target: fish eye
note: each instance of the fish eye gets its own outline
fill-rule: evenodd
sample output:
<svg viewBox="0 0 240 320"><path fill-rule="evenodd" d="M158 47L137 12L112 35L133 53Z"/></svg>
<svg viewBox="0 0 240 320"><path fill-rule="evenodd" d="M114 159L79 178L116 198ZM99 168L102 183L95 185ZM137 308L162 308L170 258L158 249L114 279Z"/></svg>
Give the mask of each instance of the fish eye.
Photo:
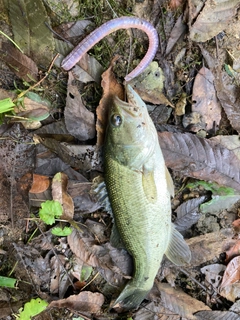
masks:
<svg viewBox="0 0 240 320"><path fill-rule="evenodd" d="M118 127L122 124L122 120L121 116L117 114L113 114L111 117L111 124L116 127Z"/></svg>

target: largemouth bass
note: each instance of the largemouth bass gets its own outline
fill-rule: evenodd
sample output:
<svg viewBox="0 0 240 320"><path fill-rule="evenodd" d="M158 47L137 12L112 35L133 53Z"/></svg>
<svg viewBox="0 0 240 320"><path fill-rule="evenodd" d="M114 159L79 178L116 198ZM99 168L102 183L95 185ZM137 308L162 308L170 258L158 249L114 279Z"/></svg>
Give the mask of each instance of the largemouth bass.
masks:
<svg viewBox="0 0 240 320"><path fill-rule="evenodd" d="M174 193L173 182L165 164L158 140L158 136L154 125L149 115L145 104L139 96L128 84L126 90L128 102L121 101L117 96L109 113L104 152L104 163L105 181L114 219L113 231L111 239L114 246L121 242L134 259L134 274L117 299L113 307L124 311L137 308L152 287L164 254L176 265L182 265L191 260L191 253L181 234L176 230L171 222L171 210L170 195Z"/></svg>

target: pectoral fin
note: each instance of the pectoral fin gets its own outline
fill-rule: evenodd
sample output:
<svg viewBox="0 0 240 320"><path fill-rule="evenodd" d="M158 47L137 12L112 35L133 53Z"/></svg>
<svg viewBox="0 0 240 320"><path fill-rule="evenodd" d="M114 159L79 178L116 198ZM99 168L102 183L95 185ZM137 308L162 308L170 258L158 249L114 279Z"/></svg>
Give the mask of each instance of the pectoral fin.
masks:
<svg viewBox="0 0 240 320"><path fill-rule="evenodd" d="M172 197L174 197L174 186L172 178L166 166L165 167L165 174L167 183L167 187L169 192Z"/></svg>
<svg viewBox="0 0 240 320"><path fill-rule="evenodd" d="M102 177L97 176L93 181L93 185L91 191L96 197L98 201L105 210L113 217L112 209L111 206L107 191L105 182Z"/></svg>
<svg viewBox="0 0 240 320"><path fill-rule="evenodd" d="M142 176L142 184L144 193L146 197L149 202L154 203L157 199L157 190L154 178L154 174L153 171L150 171L144 170Z"/></svg>
<svg viewBox="0 0 240 320"><path fill-rule="evenodd" d="M183 237L175 228L173 224L172 225L172 229L170 241L167 250L165 254L169 260L170 260L175 264L180 266L190 262L191 258L191 252L188 245L187 244L183 238Z"/></svg>

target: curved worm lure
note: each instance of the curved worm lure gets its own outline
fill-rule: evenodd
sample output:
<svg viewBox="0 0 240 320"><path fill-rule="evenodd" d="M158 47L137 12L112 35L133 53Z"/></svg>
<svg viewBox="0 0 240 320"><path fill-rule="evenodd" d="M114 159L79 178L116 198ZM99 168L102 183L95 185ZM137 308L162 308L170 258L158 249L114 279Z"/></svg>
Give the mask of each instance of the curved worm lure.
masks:
<svg viewBox="0 0 240 320"><path fill-rule="evenodd" d="M136 28L142 30L147 34L149 41L149 46L148 50L146 54L137 67L125 77L125 81L128 82L132 79L139 75L149 64L153 59L157 51L159 42L157 32L155 28L148 22L146 20L134 17L121 17L109 21L105 23L91 33L76 46L70 54L65 57L62 62L61 67L66 70L70 70L82 57L85 53L89 50L97 43L106 36L117 30L122 29Z"/></svg>

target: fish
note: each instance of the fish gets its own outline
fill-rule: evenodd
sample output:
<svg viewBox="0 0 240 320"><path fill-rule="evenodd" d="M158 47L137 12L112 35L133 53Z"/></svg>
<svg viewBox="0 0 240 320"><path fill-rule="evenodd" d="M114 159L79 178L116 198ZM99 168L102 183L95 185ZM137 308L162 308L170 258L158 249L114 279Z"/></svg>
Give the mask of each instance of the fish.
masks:
<svg viewBox="0 0 240 320"><path fill-rule="evenodd" d="M191 261L191 252L183 237L175 228L171 220L171 197L174 193L174 186L170 173L166 167L159 143L156 129L150 117L145 103L128 83L126 87L127 102L121 100L115 96L109 112L104 147L104 178L109 201L113 216L113 223L111 241L115 247L123 246L133 258L134 270L131 278L115 301L112 307L117 310L126 311L137 309L152 288L164 254L176 265L182 265Z"/></svg>

